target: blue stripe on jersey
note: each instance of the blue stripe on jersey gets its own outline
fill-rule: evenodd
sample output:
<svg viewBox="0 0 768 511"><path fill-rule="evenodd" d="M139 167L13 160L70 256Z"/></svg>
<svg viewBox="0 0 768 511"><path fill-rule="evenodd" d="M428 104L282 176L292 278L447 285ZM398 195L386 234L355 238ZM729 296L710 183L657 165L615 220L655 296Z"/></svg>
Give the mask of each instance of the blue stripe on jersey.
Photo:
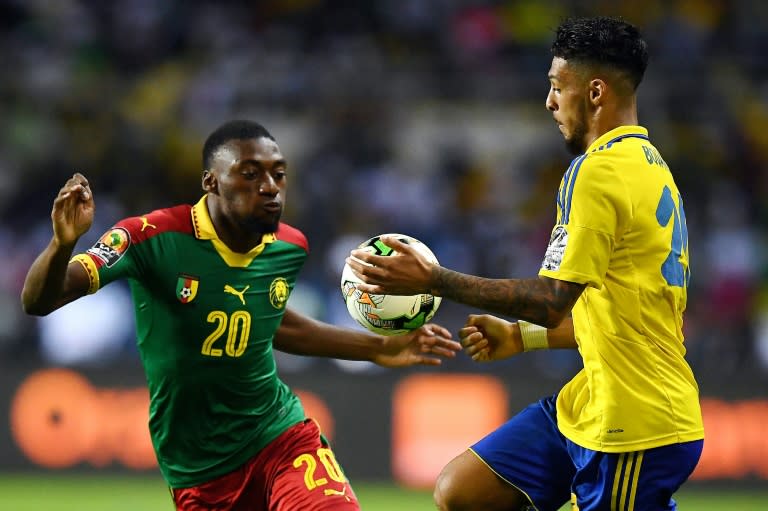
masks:
<svg viewBox="0 0 768 511"><path fill-rule="evenodd" d="M639 138L645 140L649 140L648 136L640 134L626 134L614 138L609 141L605 144L595 148L592 152L600 151L604 149L609 149L613 144L621 141L626 138Z"/></svg>
<svg viewBox="0 0 768 511"><path fill-rule="evenodd" d="M578 174L581 165L588 155L585 154L574 160L575 164L569 172L572 174L569 181L565 183L567 187L567 195L564 202L565 206L562 217L561 224L568 225L573 191Z"/></svg>
<svg viewBox="0 0 768 511"><path fill-rule="evenodd" d="M558 196L557 203L560 207L562 214L562 218L559 223L564 225L568 223L573 190L578 172L582 162L588 154L588 153L573 159L563 178L563 185ZM648 136L641 134L626 134L615 137L605 144L595 148L592 152L608 149L614 144L620 142L626 138L639 138L645 140L649 140Z"/></svg>
<svg viewBox="0 0 768 511"><path fill-rule="evenodd" d="M558 195L557 202L560 208L560 212L561 216L564 215L565 209L566 193L568 185L569 180L575 163L582 156L580 156L573 159L564 175L563 179L563 183L560 190Z"/></svg>

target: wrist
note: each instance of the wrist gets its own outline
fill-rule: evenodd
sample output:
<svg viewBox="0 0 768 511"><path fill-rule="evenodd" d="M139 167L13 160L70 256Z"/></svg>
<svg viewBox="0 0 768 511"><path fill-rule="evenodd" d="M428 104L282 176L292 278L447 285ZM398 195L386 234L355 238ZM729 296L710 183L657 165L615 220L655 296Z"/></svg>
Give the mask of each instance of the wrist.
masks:
<svg viewBox="0 0 768 511"><path fill-rule="evenodd" d="M518 324L522 344L524 352L537 350L548 349L549 345L548 346L547 328L542 326L530 323L519 319Z"/></svg>
<svg viewBox="0 0 768 511"><path fill-rule="evenodd" d="M78 239L72 240L63 240L54 235L51 240L50 244L53 249L58 252L67 252L71 253L74 249Z"/></svg>
<svg viewBox="0 0 768 511"><path fill-rule="evenodd" d="M386 351L388 346L388 337L381 335L377 335L370 341L370 345L375 347L371 351L368 360L373 363L379 365L383 365L383 359L386 355Z"/></svg>
<svg viewBox="0 0 768 511"><path fill-rule="evenodd" d="M429 279L426 287L428 293L434 296L442 296L443 294L442 290L439 285L442 280L440 271L444 269L437 263L432 263L431 271L429 273Z"/></svg>

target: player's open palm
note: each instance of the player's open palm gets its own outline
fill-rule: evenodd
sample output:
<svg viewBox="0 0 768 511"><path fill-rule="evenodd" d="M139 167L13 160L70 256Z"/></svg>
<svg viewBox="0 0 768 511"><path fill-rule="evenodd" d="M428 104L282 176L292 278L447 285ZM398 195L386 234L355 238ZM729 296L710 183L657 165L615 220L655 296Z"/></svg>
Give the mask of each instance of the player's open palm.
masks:
<svg viewBox="0 0 768 511"><path fill-rule="evenodd" d="M73 245L91 226L93 222L95 209L93 197L88 181L83 175L75 173L60 190L53 204L51 216L55 239L60 245Z"/></svg>
<svg viewBox="0 0 768 511"><path fill-rule="evenodd" d="M474 360L479 362L486 361L500 360L523 352L522 342L513 323L491 315L483 315L470 315L465 325L459 332L460 341L466 354Z"/></svg>
<svg viewBox="0 0 768 511"><path fill-rule="evenodd" d="M461 350L461 345L451 339L451 333L446 329L438 325L429 323L407 334L385 337L383 349L373 362L382 366L389 367L402 367L416 365L438 365L442 363L442 358L451 358L455 356L456 352Z"/></svg>

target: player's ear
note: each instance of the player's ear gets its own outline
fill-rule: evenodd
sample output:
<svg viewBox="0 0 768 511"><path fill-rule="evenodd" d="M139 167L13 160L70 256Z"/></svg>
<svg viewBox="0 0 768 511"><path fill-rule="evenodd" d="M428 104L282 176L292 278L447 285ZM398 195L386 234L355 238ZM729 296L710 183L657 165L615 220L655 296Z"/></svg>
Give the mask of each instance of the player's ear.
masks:
<svg viewBox="0 0 768 511"><path fill-rule="evenodd" d="M202 177L202 188L205 192L210 193L215 193L217 190L217 181L216 177L212 171L208 170L204 170Z"/></svg>
<svg viewBox="0 0 768 511"><path fill-rule="evenodd" d="M604 97L606 89L606 83L602 79L597 78L590 80L588 87L589 99L593 106L598 106Z"/></svg>

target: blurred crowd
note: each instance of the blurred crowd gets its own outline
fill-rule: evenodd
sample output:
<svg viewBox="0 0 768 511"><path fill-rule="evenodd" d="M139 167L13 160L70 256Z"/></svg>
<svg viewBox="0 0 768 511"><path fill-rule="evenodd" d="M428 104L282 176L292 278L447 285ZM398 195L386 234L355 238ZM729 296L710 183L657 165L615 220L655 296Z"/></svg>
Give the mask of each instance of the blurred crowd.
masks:
<svg viewBox="0 0 768 511"><path fill-rule="evenodd" d="M650 45L651 62L639 95L640 118L674 173L684 198L690 238L692 277L685 328L690 361L700 375L768 374L768 261L765 257L768 184L768 3L759 0L499 1L443 0L274 0L252 1L192 0L1 0L0 5L0 57L4 63L0 91L0 251L0 364L26 360L55 364L108 364L135 359L132 310L126 286L118 282L41 320L23 315L18 299L27 267L51 237L49 210L57 191L75 170L89 178L97 205L96 223L77 248L84 250L117 220L181 202L193 203L200 195L202 141L219 124L234 117L261 121L275 136L289 162L289 193L284 220L306 232L312 251L290 304L320 319L352 326L339 293L339 277L347 251L369 237L384 232L403 232L424 240L448 268L493 277L529 277L537 272L554 219L556 187L571 157L544 106L553 29L565 15L617 14L640 26ZM574 354L534 354L540 367L555 374L579 363ZM445 301L435 319L456 331L471 310ZM286 371L323 362L280 357ZM366 364L339 364L340 370L367 370ZM452 366L470 370L476 366L463 359ZM501 372L518 361L496 366Z"/></svg>

